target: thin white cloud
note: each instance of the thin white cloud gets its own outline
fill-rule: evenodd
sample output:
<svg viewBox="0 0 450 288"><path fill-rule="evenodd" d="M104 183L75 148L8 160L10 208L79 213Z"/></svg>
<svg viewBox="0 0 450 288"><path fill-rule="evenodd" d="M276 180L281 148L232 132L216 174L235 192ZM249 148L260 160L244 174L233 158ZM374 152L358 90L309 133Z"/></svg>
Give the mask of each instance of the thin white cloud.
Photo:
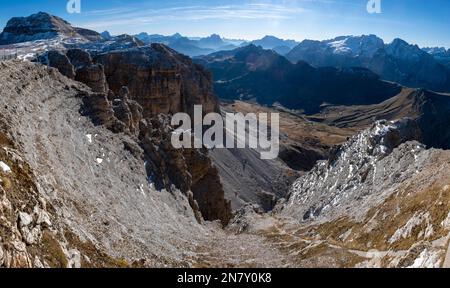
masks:
<svg viewBox="0 0 450 288"><path fill-rule="evenodd" d="M88 28L94 29L110 27L131 26L142 25L146 23L152 23L181 20L188 21L215 20L252 19L262 19L275 20L290 19L304 12L305 9L297 7L288 7L281 5L266 3L249 3L251 4L233 5L209 6L190 6L155 9L141 9L137 8L131 9L117 9L99 10L86 12L86 16L95 16L99 20L76 23Z"/></svg>
<svg viewBox="0 0 450 288"><path fill-rule="evenodd" d="M135 9L131 8L123 7L118 7L120 8L115 8L100 10L94 10L83 12L84 15L89 16L107 16L120 15L120 14L132 12Z"/></svg>

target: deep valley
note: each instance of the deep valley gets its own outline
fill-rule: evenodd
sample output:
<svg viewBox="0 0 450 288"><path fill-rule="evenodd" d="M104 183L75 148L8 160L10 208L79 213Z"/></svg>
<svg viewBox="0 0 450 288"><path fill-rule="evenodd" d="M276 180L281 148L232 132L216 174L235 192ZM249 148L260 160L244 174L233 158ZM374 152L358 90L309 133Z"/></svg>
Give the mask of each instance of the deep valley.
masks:
<svg viewBox="0 0 450 288"><path fill-rule="evenodd" d="M197 39L174 35L112 35L75 27L59 17L41 12L30 16L11 19L0 35L0 49L14 52L11 57L0 59L0 267L12 268L175 267L404 267L427 268L450 267L450 93L450 71L445 60L446 51L420 49L399 39L388 45L374 35L330 40L298 42L269 37L250 42L223 39L218 35ZM202 105L204 113L279 113L280 153L276 159L262 160L257 149L174 148L170 139L177 129L170 124L172 115L182 112L193 116L195 105ZM419 56L408 62L405 52Z"/></svg>

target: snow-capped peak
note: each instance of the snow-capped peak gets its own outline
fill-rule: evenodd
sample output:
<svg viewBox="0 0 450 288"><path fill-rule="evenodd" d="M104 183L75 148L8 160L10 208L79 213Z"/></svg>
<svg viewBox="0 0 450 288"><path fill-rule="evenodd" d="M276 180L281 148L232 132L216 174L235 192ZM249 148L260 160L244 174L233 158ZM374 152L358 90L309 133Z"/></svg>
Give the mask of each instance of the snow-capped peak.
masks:
<svg viewBox="0 0 450 288"><path fill-rule="evenodd" d="M378 50L384 48L384 41L376 36L374 35L364 35L360 36L344 36L338 37L334 39L325 41L326 44L332 49L334 54L343 55L368 57L372 57Z"/></svg>

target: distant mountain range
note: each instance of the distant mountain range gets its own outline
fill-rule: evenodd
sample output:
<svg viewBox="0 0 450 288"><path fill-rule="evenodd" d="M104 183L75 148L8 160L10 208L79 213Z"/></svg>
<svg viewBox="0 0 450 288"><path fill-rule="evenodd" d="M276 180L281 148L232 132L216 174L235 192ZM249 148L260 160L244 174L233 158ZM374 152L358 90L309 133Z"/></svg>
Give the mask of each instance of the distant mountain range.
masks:
<svg viewBox="0 0 450 288"><path fill-rule="evenodd" d="M144 32L134 36L147 44L156 43L164 44L179 52L187 55L193 57L205 55L220 51L224 51L231 50L251 44L258 46L260 46L265 49L272 49L281 55L287 54L290 50L298 44L298 42L291 40L285 40L272 36L266 36L261 39L252 41L222 38L220 35L214 34L207 37L187 37L183 36L178 33L170 36L165 36L157 34L148 34Z"/></svg>
<svg viewBox="0 0 450 288"><path fill-rule="evenodd" d="M157 34L152 34L150 35L144 32L134 36L146 44L158 43L166 45L179 52L192 57L208 54L214 52L215 50L210 48L202 47L198 44L200 44L198 40L192 40L187 37L184 37L179 34L178 33L170 36L165 36Z"/></svg>
<svg viewBox="0 0 450 288"><path fill-rule="evenodd" d="M266 105L272 105L278 103L290 109L301 109L308 113L315 113L321 110L326 104L341 105L358 105L379 103L398 94L402 90L399 85L388 82L382 81L378 75L365 68L316 68L303 61L294 64L272 50L268 50L252 45L235 49L236 50L215 53L195 60L211 70L215 79L215 91L218 96L225 99L253 100Z"/></svg>
<svg viewBox="0 0 450 288"><path fill-rule="evenodd" d="M450 49L440 48L420 48L416 45L412 45L401 39L396 39L387 45L381 38L374 35L350 36L342 36L329 40L321 41L305 40L300 43L293 40L285 40L272 36L266 36L261 39L252 41L236 40L227 40L215 34L205 38L189 38L176 34L171 36L153 35L142 33L135 36L145 43L162 43L181 53L194 57L202 56L221 51L229 51L249 45L253 45L272 50L294 63L300 60L304 61L316 67L329 67L344 68L359 67L366 68L381 76L381 79L399 83L405 86L419 88L425 88L440 92L450 92Z"/></svg>
<svg viewBox="0 0 450 288"><path fill-rule="evenodd" d="M329 40L321 41L306 40L302 42L290 51L286 56L291 62L305 61L316 67L323 67L330 66L343 68L344 67L363 67L371 70L386 80L397 82L406 86L419 88L419 87L431 89L440 92L446 92L450 91L450 71L449 67L450 59L450 53L444 49L428 48L423 50L416 45L412 45L400 39L396 39L389 44L385 44L383 40L374 35L355 36L344 36Z"/></svg>
<svg viewBox="0 0 450 288"><path fill-rule="evenodd" d="M10 19L0 35L0 45L5 45L23 42L50 39L58 37L65 38L77 38L86 41L99 41L104 38L98 33L94 31L82 28L74 27L66 21L58 17L43 12L39 12L28 17L15 17Z"/></svg>

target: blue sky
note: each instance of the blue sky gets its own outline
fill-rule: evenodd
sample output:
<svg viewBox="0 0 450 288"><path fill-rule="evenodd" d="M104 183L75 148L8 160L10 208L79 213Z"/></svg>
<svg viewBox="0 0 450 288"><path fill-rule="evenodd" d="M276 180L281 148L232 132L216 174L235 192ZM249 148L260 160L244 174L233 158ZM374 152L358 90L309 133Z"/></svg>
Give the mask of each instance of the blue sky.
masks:
<svg viewBox="0 0 450 288"><path fill-rule="evenodd" d="M22 0L20 1L0 1L0 26L4 27L8 19L14 16L25 16L40 11L48 12L59 16L78 26L89 28L99 31L108 30L114 34L125 33L133 34L141 32L168 34L180 33L189 36L204 36L216 33L229 38L256 39L268 34L280 37L299 40L308 39L327 39L342 35L376 34L388 42L398 37L421 46L444 46L450 49L450 0L381 0L382 14L369 14L366 9L367 0L203 0L125 0L81 0L82 14L69 14L66 10L67 0Z"/></svg>

